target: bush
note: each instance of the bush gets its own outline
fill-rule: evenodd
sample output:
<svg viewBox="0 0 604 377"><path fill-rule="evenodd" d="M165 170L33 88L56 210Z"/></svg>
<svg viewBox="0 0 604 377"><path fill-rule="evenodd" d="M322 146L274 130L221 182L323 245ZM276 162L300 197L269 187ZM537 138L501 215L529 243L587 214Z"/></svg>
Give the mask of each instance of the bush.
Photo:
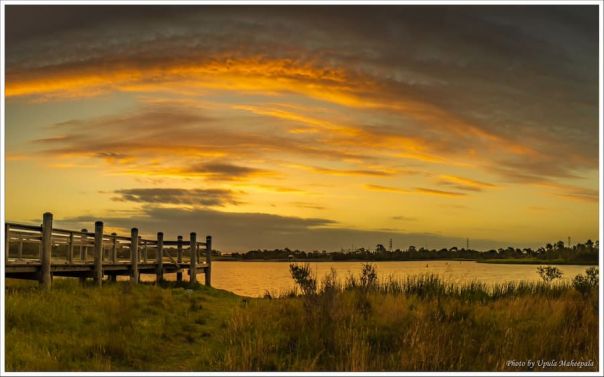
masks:
<svg viewBox="0 0 604 377"><path fill-rule="evenodd" d="M336 270L332 267L329 274L325 275L325 276L322 281L321 292L321 293L326 294L328 294L335 291L339 289L339 284L337 280L337 274Z"/></svg>
<svg viewBox="0 0 604 377"><path fill-rule="evenodd" d="M589 282L592 287L599 287L599 268L597 267L591 267L587 269L586 270L586 275Z"/></svg>
<svg viewBox="0 0 604 377"><path fill-rule="evenodd" d="M585 275L581 274L575 276L573 280L573 287L579 292L584 295L586 295L590 293L592 289L598 290L599 286L599 269L596 267L591 267L586 270Z"/></svg>
<svg viewBox="0 0 604 377"><path fill-rule="evenodd" d="M563 274L557 267L549 266L540 266L536 268L538 273L545 283L549 283L556 279L560 279L561 278Z"/></svg>
<svg viewBox="0 0 604 377"><path fill-rule="evenodd" d="M375 288L377 284L377 277L376 266L370 263L362 264L362 270L360 279L361 285L364 289L368 289Z"/></svg>
<svg viewBox="0 0 604 377"><path fill-rule="evenodd" d="M317 280L313 275L309 264L307 263L300 265L291 263L289 267L291 276L300 288L303 294L307 296L314 295L317 293Z"/></svg>

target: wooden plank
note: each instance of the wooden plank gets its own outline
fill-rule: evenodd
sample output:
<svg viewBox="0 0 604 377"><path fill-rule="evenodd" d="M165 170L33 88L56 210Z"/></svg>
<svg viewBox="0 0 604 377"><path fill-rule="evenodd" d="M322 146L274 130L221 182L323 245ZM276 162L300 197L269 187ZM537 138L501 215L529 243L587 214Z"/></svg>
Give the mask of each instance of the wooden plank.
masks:
<svg viewBox="0 0 604 377"><path fill-rule="evenodd" d="M86 265L80 264L75 264L73 265L52 265L50 269L54 272L52 273L59 272L86 272L85 276L90 277L94 271L94 265L89 265L91 264Z"/></svg>
<svg viewBox="0 0 604 377"><path fill-rule="evenodd" d="M163 246L178 246L179 242L183 242L182 241L164 240ZM198 242L197 244L200 246L204 246L205 248L206 244L204 243Z"/></svg>
<svg viewBox="0 0 604 377"><path fill-rule="evenodd" d="M5 223L10 226L11 229L18 230L25 230L39 233L39 232L43 231L41 226L34 226L21 224L11 223Z"/></svg>
<svg viewBox="0 0 604 377"><path fill-rule="evenodd" d="M36 277L35 280L39 279L39 275L40 267L39 265L14 265L10 264L12 265L7 265L5 266L5 270L6 274L15 273L36 273Z"/></svg>
<svg viewBox="0 0 604 377"><path fill-rule="evenodd" d="M78 232L78 231L69 230L65 229L57 228L53 228L53 233L63 233L66 235L71 234L69 233L74 233L78 235L86 234L86 235L90 236L94 236L94 233L91 233L84 229Z"/></svg>

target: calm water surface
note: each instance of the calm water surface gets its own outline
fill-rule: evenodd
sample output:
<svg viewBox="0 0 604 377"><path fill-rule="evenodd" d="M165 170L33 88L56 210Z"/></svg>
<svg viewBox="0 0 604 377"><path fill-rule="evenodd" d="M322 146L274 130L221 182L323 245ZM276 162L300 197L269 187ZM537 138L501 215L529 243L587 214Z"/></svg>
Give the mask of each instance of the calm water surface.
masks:
<svg viewBox="0 0 604 377"><path fill-rule="evenodd" d="M456 282L467 282L475 280L489 284L513 281L539 281L540 279L536 271L537 265L504 265L480 263L468 261L411 261L397 262L371 262L377 266L378 279L383 279L391 275L396 278L429 273L437 274L447 281ZM246 262L214 261L212 271L212 285L244 296L262 296L267 290L274 294L278 294L295 287L289 272L289 262ZM336 271L339 278L343 279L350 273L358 276L361 270L362 262L310 262L311 267L320 281L333 267ZM578 274L583 273L588 266L562 265L557 267L564 273L563 278L568 281ZM165 277L170 280L174 280L174 273ZM204 276L200 273L198 280L203 283ZM148 275L149 279L153 280L154 276Z"/></svg>

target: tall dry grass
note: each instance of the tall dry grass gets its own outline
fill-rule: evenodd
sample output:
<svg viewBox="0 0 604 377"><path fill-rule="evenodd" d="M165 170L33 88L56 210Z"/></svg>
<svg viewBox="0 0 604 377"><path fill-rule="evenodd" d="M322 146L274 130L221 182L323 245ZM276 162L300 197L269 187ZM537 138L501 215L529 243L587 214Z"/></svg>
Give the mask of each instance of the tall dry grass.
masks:
<svg viewBox="0 0 604 377"><path fill-rule="evenodd" d="M581 370L598 370L598 301L596 289L585 296L566 284L525 283L488 286L478 283L458 285L445 282L432 274L404 279L368 283L349 275L343 284L328 278L317 294L301 296L290 295L281 299L257 301L237 310L231 319L224 335L227 345L223 363L226 370L241 371L496 371L531 370L527 367L516 369L507 365L508 360L593 360L594 367ZM574 370L570 368L535 369L543 371Z"/></svg>

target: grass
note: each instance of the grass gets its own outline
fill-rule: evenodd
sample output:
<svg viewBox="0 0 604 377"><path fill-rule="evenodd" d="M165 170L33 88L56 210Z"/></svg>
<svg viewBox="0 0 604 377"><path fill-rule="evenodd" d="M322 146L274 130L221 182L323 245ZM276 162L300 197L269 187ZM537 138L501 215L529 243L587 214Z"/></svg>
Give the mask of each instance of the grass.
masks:
<svg viewBox="0 0 604 377"><path fill-rule="evenodd" d="M519 283L502 284L491 287L478 283L459 285L446 283L431 274L407 279L368 283L350 276L346 283L312 295L254 302L248 307L236 311L227 330L226 339L234 339L226 349L225 364L228 370L353 371L518 371L530 368L514 368L507 365L508 360L593 360L593 367L580 370L598 370L598 301L596 289L585 295L575 291L569 284ZM569 371L573 368L559 367L544 371Z"/></svg>
<svg viewBox="0 0 604 377"><path fill-rule="evenodd" d="M360 278L350 275L342 282L332 274L302 297L293 292L279 298L247 299L222 291L201 287L191 292L171 284L161 287L149 285L132 286L127 283L107 284L100 289L58 279L50 292L44 292L34 287L19 285L7 288L6 324L7 370L14 371L320 371L517 371L530 369L507 367L507 360L593 360L594 366L580 371L598 370L598 304L597 289L581 294L568 284L525 283L488 286L476 282L460 285L446 282L432 275L378 281L377 276L368 274ZM559 367L540 371L568 371L580 369Z"/></svg>
<svg viewBox="0 0 604 377"><path fill-rule="evenodd" d="M55 279L52 289L48 292L38 289L35 285L7 280L6 299L6 370L11 371L182 371L219 369L214 363L215 354L224 351L220 336L234 309L242 299L228 292L199 286L197 290L187 290L172 283L169 288L143 284L132 286L127 283L105 284L101 289L90 286L81 287L75 279Z"/></svg>

